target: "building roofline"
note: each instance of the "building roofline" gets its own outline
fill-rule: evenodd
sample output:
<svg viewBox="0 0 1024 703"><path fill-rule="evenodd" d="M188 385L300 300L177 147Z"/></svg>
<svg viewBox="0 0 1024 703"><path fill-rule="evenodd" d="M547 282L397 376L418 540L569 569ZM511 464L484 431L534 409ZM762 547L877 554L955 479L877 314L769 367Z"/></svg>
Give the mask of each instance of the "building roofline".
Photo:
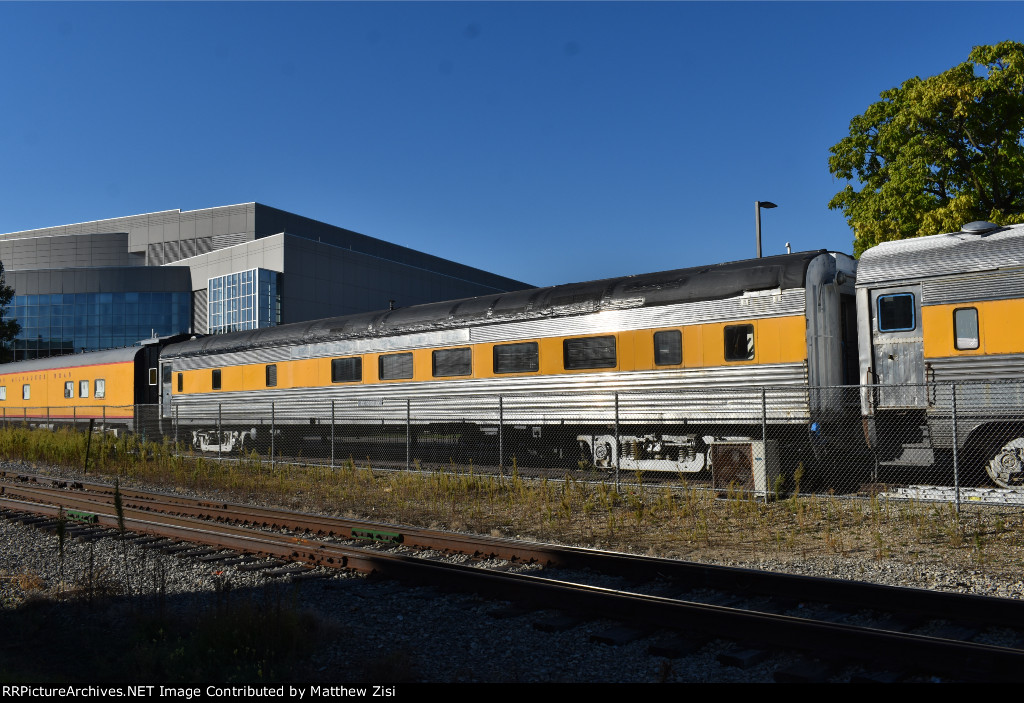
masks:
<svg viewBox="0 0 1024 703"><path fill-rule="evenodd" d="M221 205L190 210L172 209L140 213L115 217L45 226L26 230L21 230L4 233L0 233L0 237L5 237L11 234L20 234L40 231L46 229L51 229L59 227L73 227L90 224L106 222L123 219L169 213L177 213L179 214L218 209L236 207L247 205L256 205L256 201L250 201L241 203L226 205ZM65 236L75 236L73 235L62 235Z"/></svg>

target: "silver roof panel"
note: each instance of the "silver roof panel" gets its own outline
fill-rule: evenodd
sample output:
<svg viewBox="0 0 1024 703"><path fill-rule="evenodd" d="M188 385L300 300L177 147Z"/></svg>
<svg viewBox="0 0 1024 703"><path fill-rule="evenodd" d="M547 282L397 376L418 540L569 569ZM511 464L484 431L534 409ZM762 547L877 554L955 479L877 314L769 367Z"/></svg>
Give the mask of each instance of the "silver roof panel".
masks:
<svg viewBox="0 0 1024 703"><path fill-rule="evenodd" d="M860 258L857 275L857 286L894 281L900 281L1024 266L1024 225L1012 225L981 234L961 232L934 235L882 243L864 252Z"/></svg>

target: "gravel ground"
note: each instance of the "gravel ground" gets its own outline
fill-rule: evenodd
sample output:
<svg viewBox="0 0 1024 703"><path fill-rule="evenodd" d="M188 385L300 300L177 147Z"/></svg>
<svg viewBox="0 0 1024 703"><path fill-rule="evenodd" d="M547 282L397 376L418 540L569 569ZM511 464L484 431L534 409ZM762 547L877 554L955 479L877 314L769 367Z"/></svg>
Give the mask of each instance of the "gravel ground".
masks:
<svg viewBox="0 0 1024 703"><path fill-rule="evenodd" d="M533 624L552 618L553 612L501 617L503 604L468 595L443 593L332 571L322 578L291 581L233 567L207 564L105 539L89 544L73 540L66 543L62 563L57 559L57 537L0 519L0 617L63 592L77 594L80 605L91 573L93 583L106 584L112 592L124 593L126 570L135 598L111 597L55 617L125 623L146 616L156 606L187 619L248 603L258 610L282 602L303 616L317 644L296 669L305 681L456 682L771 682L774 670L791 663L791 655L781 653L747 669L720 666L716 656L734 645L714 640L689 657L672 660L647 654L651 636L618 646L593 643L590 636L613 627L616 623L586 621L559 633L538 631ZM927 566L823 557L790 563L774 560L732 565L900 585L1018 598L1024 593L1022 580L1001 579L976 571L953 571ZM0 679L4 678L4 652L0 648ZM852 671L840 672L839 680L848 679Z"/></svg>

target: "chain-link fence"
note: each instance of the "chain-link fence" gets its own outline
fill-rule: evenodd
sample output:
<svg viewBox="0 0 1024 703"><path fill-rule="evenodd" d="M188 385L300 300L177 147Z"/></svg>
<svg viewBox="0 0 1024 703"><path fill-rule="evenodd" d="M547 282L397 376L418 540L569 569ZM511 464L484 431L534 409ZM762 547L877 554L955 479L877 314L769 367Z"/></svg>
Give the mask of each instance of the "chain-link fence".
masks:
<svg viewBox="0 0 1024 703"><path fill-rule="evenodd" d="M664 391L552 392L410 396L364 393L318 400L289 400L288 391L276 391L253 400L184 406L107 406L64 408L4 408L2 423L53 427L67 425L114 433L128 431L211 457L258 456L274 463L369 466L375 469L472 472L559 478L568 474L585 480L678 484L720 491L743 491L766 497L812 492L840 495L900 495L953 500L1024 502L1024 382L986 382L927 383L919 386L809 387L687 387Z"/></svg>

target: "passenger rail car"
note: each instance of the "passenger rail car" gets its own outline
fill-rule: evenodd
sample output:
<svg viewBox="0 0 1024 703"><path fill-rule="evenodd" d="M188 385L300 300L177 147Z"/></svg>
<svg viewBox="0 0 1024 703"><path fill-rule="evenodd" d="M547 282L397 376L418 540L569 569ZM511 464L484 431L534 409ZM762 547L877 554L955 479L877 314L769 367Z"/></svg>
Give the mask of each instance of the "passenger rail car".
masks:
<svg viewBox="0 0 1024 703"><path fill-rule="evenodd" d="M928 466L941 454L951 454L954 443L952 386L956 383L956 448L974 465L982 464L993 482L1002 487L1024 486L1024 395L1020 382L1024 375L1024 226L999 227L990 223L973 222L959 232L884 243L866 251L860 259L857 284L862 407L869 442L877 452L881 463L893 466Z"/></svg>
<svg viewBox="0 0 1024 703"><path fill-rule="evenodd" d="M805 457L828 458L832 448L862 447L885 467L940 466L955 453L963 465L982 467L999 487L1024 487L1024 227L971 223L960 232L884 243L865 251L860 260L824 250L522 291L199 338L155 339L139 347L0 365L0 411L8 418L43 424L94 418L133 428L141 403L201 449L229 451L270 443L270 404L276 429L294 440L387 436L411 426L489 446L502 411L510 456L610 468L700 472L726 454L731 443L770 440L792 452L787 471ZM245 419L219 415L220 408L248 408Z"/></svg>
<svg viewBox="0 0 1024 703"><path fill-rule="evenodd" d="M491 432L498 421L493 406L473 406L480 398L502 396L505 411L526 425L516 443L538 457L637 470L699 471L707 467L709 446L721 438L761 437L762 386L792 388L773 398L766 420L771 428L829 424L833 410L807 388L855 382L854 278L856 263L849 255L817 251L515 292L201 338L168 346L161 355L164 418L178 417L180 428L191 424L197 448L230 450L268 437L263 424L216 423L217 407L259 404L266 415L274 402L275 426L289 426L307 438L335 400L335 423L352 427L368 421L366 407L376 407L375 419L389 416L394 423L456 423L466 431ZM633 409L623 407L617 439L609 426L616 391L627 392ZM444 396L448 405L429 401Z"/></svg>
<svg viewBox="0 0 1024 703"><path fill-rule="evenodd" d="M159 397L157 372L161 340L150 340L140 346L22 361L0 365L0 412L5 421L24 421L33 424L57 425L94 419L115 428L133 429L138 421L138 407L157 404Z"/></svg>

